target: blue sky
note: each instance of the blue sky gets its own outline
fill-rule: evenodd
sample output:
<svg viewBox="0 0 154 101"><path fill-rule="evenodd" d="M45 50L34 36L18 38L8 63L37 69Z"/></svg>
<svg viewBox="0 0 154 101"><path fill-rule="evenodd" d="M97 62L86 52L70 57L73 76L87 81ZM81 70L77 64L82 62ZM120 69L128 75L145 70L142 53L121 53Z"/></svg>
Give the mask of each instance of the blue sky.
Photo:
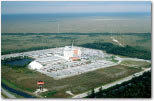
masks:
<svg viewBox="0 0 154 101"><path fill-rule="evenodd" d="M73 1L69 2L70 1L65 2L59 1L44 1L40 2L36 1L26 1L28 2L22 1L2 1L2 14L26 14L43 13L83 13L88 12L86 13L95 12L151 12L151 2L149 1L130 1L124 2L120 1L118 2L110 1L102 2L88 1L90 2L86 1L85 2L83 1L77 2Z"/></svg>

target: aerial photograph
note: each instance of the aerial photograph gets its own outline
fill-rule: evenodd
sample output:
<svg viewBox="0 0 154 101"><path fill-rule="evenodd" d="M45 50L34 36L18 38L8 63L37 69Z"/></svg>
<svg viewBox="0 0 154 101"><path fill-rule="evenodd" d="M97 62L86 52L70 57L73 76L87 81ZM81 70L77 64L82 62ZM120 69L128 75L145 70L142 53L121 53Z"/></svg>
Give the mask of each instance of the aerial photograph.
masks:
<svg viewBox="0 0 154 101"><path fill-rule="evenodd" d="M152 18L151 11L152 1L1 1L1 99L8 99L30 98L35 99L57 98L82 99L103 99L108 98L112 99L119 98L135 98L145 98L152 99L152 79L151 70L152 58L151 54L152 46Z"/></svg>

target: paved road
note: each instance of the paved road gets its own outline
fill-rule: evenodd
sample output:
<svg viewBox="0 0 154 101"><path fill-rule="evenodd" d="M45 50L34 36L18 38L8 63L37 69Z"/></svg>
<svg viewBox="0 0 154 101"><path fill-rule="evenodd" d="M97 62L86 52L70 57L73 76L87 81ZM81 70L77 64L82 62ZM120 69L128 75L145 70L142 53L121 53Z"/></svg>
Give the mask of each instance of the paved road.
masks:
<svg viewBox="0 0 154 101"><path fill-rule="evenodd" d="M132 75L127 77L126 77L120 80L116 81L112 83L107 84L101 87L104 89L106 89L115 85L120 84L123 82L130 80L135 76ZM87 92L73 96L72 98L82 98L88 96L88 94L92 91L89 91ZM137 73L135 73L137 77L138 76L139 76L143 74L144 72L152 70L151 69L151 67L149 68ZM94 93L99 92L100 87L96 88L94 91L96 92Z"/></svg>
<svg viewBox="0 0 154 101"><path fill-rule="evenodd" d="M125 46L123 45L117 40L113 37L110 38L114 41L113 42L119 43L118 44L123 47Z"/></svg>
<svg viewBox="0 0 154 101"><path fill-rule="evenodd" d="M16 98L16 97L7 91L5 89L1 88L1 92L10 98ZM3 98L3 97L2 96L2 98Z"/></svg>

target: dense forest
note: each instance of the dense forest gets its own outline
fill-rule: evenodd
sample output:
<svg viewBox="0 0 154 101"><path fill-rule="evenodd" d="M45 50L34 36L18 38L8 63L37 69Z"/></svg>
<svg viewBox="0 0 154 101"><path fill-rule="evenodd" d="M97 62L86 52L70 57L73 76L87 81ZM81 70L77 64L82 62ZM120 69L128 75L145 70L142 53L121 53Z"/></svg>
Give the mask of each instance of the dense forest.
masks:
<svg viewBox="0 0 154 101"><path fill-rule="evenodd" d="M88 35L90 36L93 35L91 36L95 35L93 36L98 35L109 35L107 36L116 35L123 35L123 33L109 33L105 32L107 33L57 33L59 34L55 33L2 33L2 35L17 35L21 36L26 35L24 36L31 35ZM135 33L124 33L124 35L132 35L133 34L134 35L146 37L147 36L151 37L151 33L139 33L141 34Z"/></svg>
<svg viewBox="0 0 154 101"><path fill-rule="evenodd" d="M94 93L94 90L90 91L92 92L85 98L151 98L151 72L145 72L144 74L138 77L135 77L129 81L124 82L121 84L116 85L107 89L103 89L101 87L98 93Z"/></svg>
<svg viewBox="0 0 154 101"><path fill-rule="evenodd" d="M94 43L89 43L82 45L81 46L83 47L97 49L104 50L108 53L114 54L117 55L126 56L134 58L148 59L149 61L151 58L151 52L143 50L139 49L141 50L138 49L127 45L128 46L123 47L116 45L115 45L111 43L108 43L104 42L106 43L96 42Z"/></svg>

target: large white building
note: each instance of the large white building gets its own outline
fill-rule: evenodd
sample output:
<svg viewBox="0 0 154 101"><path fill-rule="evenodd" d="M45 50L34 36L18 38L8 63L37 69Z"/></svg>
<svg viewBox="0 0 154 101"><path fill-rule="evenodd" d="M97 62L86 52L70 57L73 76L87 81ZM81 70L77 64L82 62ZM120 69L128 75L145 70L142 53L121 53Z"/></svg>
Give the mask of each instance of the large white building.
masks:
<svg viewBox="0 0 154 101"><path fill-rule="evenodd" d="M81 50L79 48L75 47L73 47L73 43L74 41L73 39L72 46L65 46L63 53L64 54L64 58L67 60L72 60L73 61L81 59Z"/></svg>
<svg viewBox="0 0 154 101"><path fill-rule="evenodd" d="M65 46L63 53L64 51L64 58L68 60L77 60L81 58L81 50L79 48L75 47L72 46L74 45L70 46Z"/></svg>

